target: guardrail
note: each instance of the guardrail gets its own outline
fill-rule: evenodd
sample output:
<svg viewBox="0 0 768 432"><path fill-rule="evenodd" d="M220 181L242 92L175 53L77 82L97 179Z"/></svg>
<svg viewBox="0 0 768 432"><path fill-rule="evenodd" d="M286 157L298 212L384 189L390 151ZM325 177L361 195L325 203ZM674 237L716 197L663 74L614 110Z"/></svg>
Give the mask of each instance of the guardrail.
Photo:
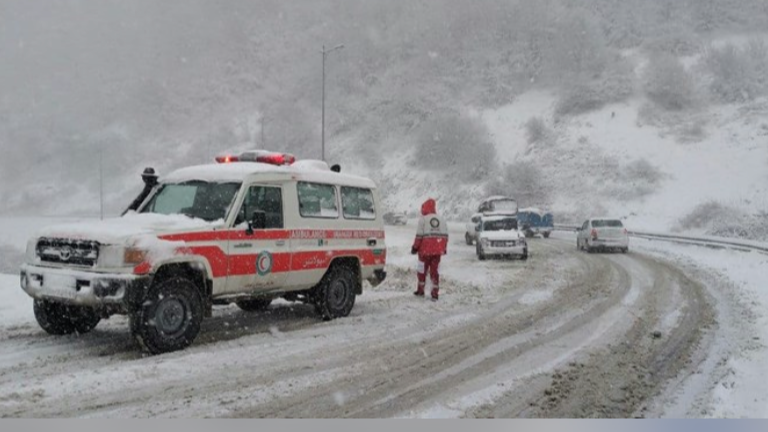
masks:
<svg viewBox="0 0 768 432"><path fill-rule="evenodd" d="M676 243L702 246L710 248L722 249L726 248L746 252L756 251L761 253L768 254L768 246L759 244L754 242L742 241L731 239L707 237L700 237L635 231L629 231L629 235L632 237ZM565 225L558 225L554 228L559 231L576 232L581 226Z"/></svg>

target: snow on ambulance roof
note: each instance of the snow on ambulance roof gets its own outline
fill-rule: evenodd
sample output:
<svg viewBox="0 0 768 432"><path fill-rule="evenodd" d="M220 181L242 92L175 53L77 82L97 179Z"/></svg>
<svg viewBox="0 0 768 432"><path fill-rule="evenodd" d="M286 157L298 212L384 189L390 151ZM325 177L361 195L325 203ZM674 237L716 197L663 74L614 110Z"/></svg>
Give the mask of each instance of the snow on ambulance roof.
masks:
<svg viewBox="0 0 768 432"><path fill-rule="evenodd" d="M243 182L249 175L257 173L286 173L284 167L261 163L239 162L237 163L213 164L209 164L187 167L176 170L161 178L161 183L177 183L196 180L210 182Z"/></svg>
<svg viewBox="0 0 768 432"><path fill-rule="evenodd" d="M296 161L292 166L285 165L281 166L255 162L241 162L209 164L188 167L177 170L160 179L161 183L180 183L195 180L209 182L243 182L250 176L258 174L274 174L301 175L301 180L364 187L376 189L375 183L367 178L334 172L330 170L325 162L312 160Z"/></svg>

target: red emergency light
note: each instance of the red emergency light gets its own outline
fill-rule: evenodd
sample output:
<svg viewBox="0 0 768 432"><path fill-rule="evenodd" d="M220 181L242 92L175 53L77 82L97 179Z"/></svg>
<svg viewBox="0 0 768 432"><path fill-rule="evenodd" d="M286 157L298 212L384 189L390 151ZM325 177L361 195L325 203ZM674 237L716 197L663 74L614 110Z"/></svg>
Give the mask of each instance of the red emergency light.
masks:
<svg viewBox="0 0 768 432"><path fill-rule="evenodd" d="M270 154L257 157L256 160L258 162L276 165L292 165L295 161L295 157L289 154Z"/></svg>
<svg viewBox="0 0 768 432"><path fill-rule="evenodd" d="M256 162L280 166L285 165L292 165L297 159L292 155L287 153L283 153L261 150L243 152L241 155L236 155L226 154L218 156L215 159L217 163L250 162Z"/></svg>
<svg viewBox="0 0 768 432"><path fill-rule="evenodd" d="M226 163L239 162L239 158L238 156L230 155L220 155L215 158L216 162L219 163Z"/></svg>

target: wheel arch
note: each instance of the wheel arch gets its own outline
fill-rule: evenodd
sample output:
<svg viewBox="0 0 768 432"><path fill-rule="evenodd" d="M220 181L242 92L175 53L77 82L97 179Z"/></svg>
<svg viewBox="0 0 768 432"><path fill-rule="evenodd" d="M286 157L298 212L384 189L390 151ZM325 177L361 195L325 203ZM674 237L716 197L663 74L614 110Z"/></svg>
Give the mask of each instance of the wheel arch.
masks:
<svg viewBox="0 0 768 432"><path fill-rule="evenodd" d="M153 283L159 283L170 278L177 277L182 277L191 280L197 288L197 291L204 306L204 311L206 316L211 316L212 312L213 288L213 283L209 266L207 262L203 260L169 260L157 265L153 278Z"/></svg>

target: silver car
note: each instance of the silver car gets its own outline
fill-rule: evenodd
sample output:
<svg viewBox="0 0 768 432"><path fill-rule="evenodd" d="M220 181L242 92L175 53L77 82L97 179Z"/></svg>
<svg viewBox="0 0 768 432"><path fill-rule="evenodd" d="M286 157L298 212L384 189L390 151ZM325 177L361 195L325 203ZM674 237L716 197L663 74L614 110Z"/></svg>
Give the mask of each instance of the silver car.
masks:
<svg viewBox="0 0 768 432"><path fill-rule="evenodd" d="M578 229L577 240L577 249L589 252L602 251L620 251L626 254L629 250L629 237L628 232L621 221L617 219L605 218L594 218L584 222L581 228Z"/></svg>

